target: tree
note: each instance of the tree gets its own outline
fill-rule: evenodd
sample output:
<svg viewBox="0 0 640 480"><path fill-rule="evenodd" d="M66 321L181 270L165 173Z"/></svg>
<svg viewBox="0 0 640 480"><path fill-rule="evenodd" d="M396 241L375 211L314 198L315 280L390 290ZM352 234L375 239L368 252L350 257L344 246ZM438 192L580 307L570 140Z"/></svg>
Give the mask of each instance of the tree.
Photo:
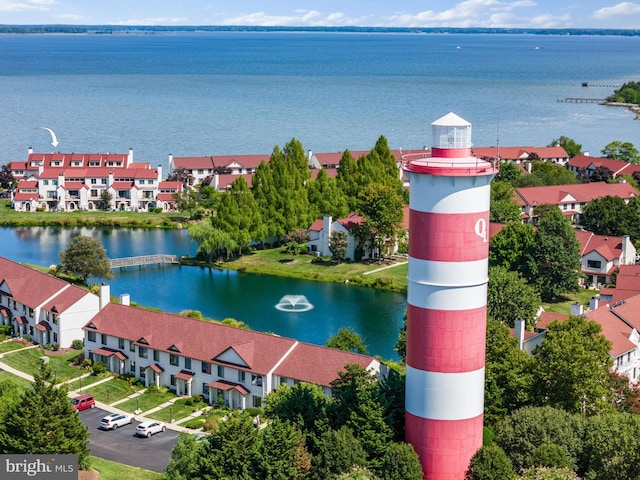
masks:
<svg viewBox="0 0 640 480"><path fill-rule="evenodd" d="M586 478L621 479L635 479L640 478L640 419L637 414L608 413L590 418L585 427L583 452L582 453L583 463L579 472Z"/></svg>
<svg viewBox="0 0 640 480"><path fill-rule="evenodd" d="M9 164L3 164L0 170L0 188L7 189L13 186L15 179L11 171Z"/></svg>
<svg viewBox="0 0 640 480"><path fill-rule="evenodd" d="M514 199L514 189L511 183L504 181L494 181L491 183L490 214L490 222L505 223L520 221L521 217L520 209Z"/></svg>
<svg viewBox="0 0 640 480"><path fill-rule="evenodd" d="M176 205L176 208L180 211L184 211L188 212L191 219L195 218L197 214L197 211L199 196L198 192L194 189L189 188L185 191L181 192L177 192L172 195Z"/></svg>
<svg viewBox="0 0 640 480"><path fill-rule="evenodd" d="M535 380L535 392L540 403L571 412L587 414L594 414L611 409L613 393L611 388L610 371L614 363L609 353L611 342L601 334L602 327L597 322L577 316L571 316L569 320L552 322L541 345L534 350L534 356L536 360L534 376Z"/></svg>
<svg viewBox="0 0 640 480"><path fill-rule="evenodd" d="M334 230L331 234L328 247L332 255L333 259L340 263L345 259L347 253L348 245L348 239L346 233L342 231L338 230Z"/></svg>
<svg viewBox="0 0 640 480"><path fill-rule="evenodd" d="M640 212L636 207L635 202L626 203L621 197L608 195L603 197L593 199L584 207L583 212L582 226L586 229L598 235L605 235L618 236L626 234L635 234L638 230L638 226L640 223Z"/></svg>
<svg viewBox="0 0 640 480"><path fill-rule="evenodd" d="M75 275L85 284L90 276L112 279L113 273L110 267L109 260L106 255L106 251L99 241L87 236L79 235L73 238L69 243L65 251L59 253L59 257L61 262L60 271Z"/></svg>
<svg viewBox="0 0 640 480"><path fill-rule="evenodd" d="M203 453L205 443L196 441L195 435L183 432L179 434L178 441L171 452L169 463L164 473L165 480L189 480L197 477L198 469L198 459Z"/></svg>
<svg viewBox="0 0 640 480"><path fill-rule="evenodd" d="M167 176L167 181L177 181L182 183L185 188L187 188L193 184L194 178L190 171L183 167L180 167Z"/></svg>
<svg viewBox="0 0 640 480"><path fill-rule="evenodd" d="M516 475L509 459L503 450L497 445L492 444L481 447L472 458L468 469L465 476L465 480L516 480Z"/></svg>
<svg viewBox="0 0 640 480"><path fill-rule="evenodd" d="M535 242L527 256L527 265L525 274L532 286L536 287L545 301L553 300L566 293L576 291L578 287L578 280L581 274L580 259L580 246L575 233L569 222L555 205L541 205L535 209L534 213L539 216L538 228L535 234Z"/></svg>
<svg viewBox="0 0 640 480"><path fill-rule="evenodd" d="M364 218L360 231L364 234L365 243L376 253L381 256L388 250L387 246L395 242L398 235L403 230L404 201L394 188L386 185L367 185L360 196L360 209Z"/></svg>
<svg viewBox="0 0 640 480"><path fill-rule="evenodd" d="M298 255L302 251L306 251L306 242L308 242L310 237L307 231L303 229L297 229L293 231L288 233L285 238L285 251L289 254L294 255Z"/></svg>
<svg viewBox="0 0 640 480"><path fill-rule="evenodd" d="M608 158L625 161L631 163L638 163L640 160L640 155L638 151L632 143L616 140L606 145L601 151L602 155Z"/></svg>
<svg viewBox="0 0 640 480"><path fill-rule="evenodd" d="M485 420L487 425L493 425L508 414L518 409L531 404L533 380L533 358L519 348L518 342L511 334L508 325L488 317L486 341L485 384Z"/></svg>
<svg viewBox="0 0 640 480"><path fill-rule="evenodd" d="M584 425L585 421L581 416L569 413L563 410L549 407L524 407L503 418L493 427L495 444L499 445L508 456L515 470L520 471L525 468L534 467L532 453L539 447L546 444L554 444L560 446L567 452L570 463L573 469L577 465L583 448Z"/></svg>
<svg viewBox="0 0 640 480"><path fill-rule="evenodd" d="M341 350L363 354L367 354L367 349L363 342L363 338L350 327L344 327L339 329L337 334L326 341L325 346Z"/></svg>
<svg viewBox="0 0 640 480"><path fill-rule="evenodd" d="M601 165L601 166L596 167L590 177L590 182L608 182L613 179L613 173L610 169L605 166Z"/></svg>
<svg viewBox="0 0 640 480"><path fill-rule="evenodd" d="M330 429L324 432L320 437L318 441L318 452L313 461L312 472L311 478L315 480L321 480L333 478L342 473L347 473L355 466L363 467L367 465L366 453L358 439L354 435L350 428L344 426L336 430Z"/></svg>
<svg viewBox="0 0 640 480"><path fill-rule="evenodd" d="M406 443L390 443L387 448L382 458L381 465L376 471L377 477L383 480L396 480L400 479L407 480L423 480L423 474L422 467L418 456L412 446Z"/></svg>
<svg viewBox="0 0 640 480"><path fill-rule="evenodd" d="M520 480L579 480L575 472L569 468L563 467L534 467L529 469L525 469L519 479Z"/></svg>
<svg viewBox="0 0 640 480"><path fill-rule="evenodd" d="M510 271L515 271L521 273L526 272L527 256L535 242L535 229L529 224L518 222L513 222L508 224L490 239L489 254L489 266L500 266Z"/></svg>
<svg viewBox="0 0 640 480"><path fill-rule="evenodd" d="M109 210L112 204L113 196L109 191L105 189L101 192L99 201L98 202L98 208L105 211Z"/></svg>
<svg viewBox="0 0 640 480"><path fill-rule="evenodd" d="M346 195L339 187L336 179L328 176L325 169L320 169L317 178L309 183L308 193L311 218L320 218L325 215L329 215L336 219L346 217L349 213L349 208Z"/></svg>
<svg viewBox="0 0 640 480"><path fill-rule="evenodd" d="M232 181L231 189L222 195L218 204L217 213L212 220L213 225L228 234L234 244L234 248L239 254L254 241L263 242L267 233L267 228L263 221L258 204L244 177L240 176Z"/></svg>
<svg viewBox="0 0 640 480"><path fill-rule="evenodd" d="M307 473L311 467L311 459L304 446L304 436L289 422L285 422L275 419L259 432L252 459L252 478L269 480L282 479L300 479L307 478Z"/></svg>
<svg viewBox="0 0 640 480"><path fill-rule="evenodd" d="M195 223L190 223L187 228L189 237L197 243L198 247L198 254L204 255L208 263L212 263L215 255L225 253L228 260L232 252L237 249L237 244L232 238L230 234L218 228L214 227L210 219L206 218Z"/></svg>
<svg viewBox="0 0 640 480"><path fill-rule="evenodd" d="M51 367L42 361L34 377L34 383L21 394L19 402L10 404L5 411L4 419L0 424L0 454L78 454L78 465L80 469L87 469L89 465L89 451L88 444L89 432L72 406L67 395L67 389L64 385L57 389L53 382L53 375Z"/></svg>
<svg viewBox="0 0 640 480"><path fill-rule="evenodd" d="M530 175L524 175L519 178L516 186L519 187L545 186L558 185L575 184L579 182L575 175L569 170L560 165L549 162L537 162L532 165L532 171Z"/></svg>
<svg viewBox="0 0 640 480"><path fill-rule="evenodd" d="M572 158L578 155L582 154L582 145L577 143L572 139L563 135L558 138L551 141L548 146L551 147L559 146L563 148L570 158Z"/></svg>
<svg viewBox="0 0 640 480"><path fill-rule="evenodd" d="M300 430L308 434L313 434L317 429L317 425L323 423L326 419L327 415L326 411L328 400L320 386L303 382L299 382L292 386L284 385L279 386L265 397L264 412L267 418L277 418L283 421L289 421Z"/></svg>
<svg viewBox="0 0 640 480"><path fill-rule="evenodd" d="M500 164L499 172L494 178L493 182L505 182L511 185L511 186L515 186L520 177L525 174L522 171L515 163L507 161Z"/></svg>
<svg viewBox="0 0 640 480"><path fill-rule="evenodd" d="M489 274L487 309L488 316L502 322L513 328L516 318L523 318L531 331L534 325L537 312L542 302L539 293L522 278L518 272L507 270L503 267L489 267Z"/></svg>

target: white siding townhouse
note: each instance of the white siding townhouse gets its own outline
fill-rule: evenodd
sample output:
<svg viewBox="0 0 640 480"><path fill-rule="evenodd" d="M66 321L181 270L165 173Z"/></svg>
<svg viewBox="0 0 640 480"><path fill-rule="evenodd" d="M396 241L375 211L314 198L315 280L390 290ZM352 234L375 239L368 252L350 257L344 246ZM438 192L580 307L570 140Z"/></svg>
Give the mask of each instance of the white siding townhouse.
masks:
<svg viewBox="0 0 640 480"><path fill-rule="evenodd" d="M30 173L19 180L16 188L12 193L12 207L18 211L55 210L57 211L96 210L101 202L101 195L106 191L110 193L112 198L110 208L120 210L146 211L162 204L157 204L156 199L162 174L161 166L153 170L148 163L133 163L133 151L130 149L128 154L67 154L63 153L49 154L29 153L25 168Z"/></svg>
<svg viewBox="0 0 640 480"><path fill-rule="evenodd" d="M576 230L576 235L580 243L581 269L585 277L580 280L581 284L599 288L612 283L612 274L622 265L634 265L636 261L636 250L628 235L618 237L598 235L582 230Z"/></svg>
<svg viewBox="0 0 640 480"><path fill-rule="evenodd" d="M540 162L548 162L560 165L565 166L569 160L569 156L566 152L563 147L558 146L546 147L520 146L513 147L497 146L489 147L472 147L472 155L489 160L500 160L500 162L509 162L518 165L522 163L535 161Z"/></svg>
<svg viewBox="0 0 640 480"><path fill-rule="evenodd" d="M55 277L24 266L0 256L0 324L13 326L15 335L21 338L27 337L39 344L56 344L63 348L71 347L73 340L84 338L83 327L87 320L95 315L99 309L99 297L87 291Z"/></svg>
<svg viewBox="0 0 640 480"><path fill-rule="evenodd" d="M292 385L297 382L315 383L323 387L326 394L330 395L330 383L338 377L338 372L350 363L358 364L374 374L387 375L386 367L373 357L303 343L292 339L190 318L132 307L124 303L107 303L85 326L85 353L88 358L106 363L110 371L133 375L143 380L147 386L153 383L173 389L179 395L193 396L201 393L212 403L223 403L234 409L261 406L264 397L281 384ZM109 286L102 286L101 297L104 303L109 297Z"/></svg>

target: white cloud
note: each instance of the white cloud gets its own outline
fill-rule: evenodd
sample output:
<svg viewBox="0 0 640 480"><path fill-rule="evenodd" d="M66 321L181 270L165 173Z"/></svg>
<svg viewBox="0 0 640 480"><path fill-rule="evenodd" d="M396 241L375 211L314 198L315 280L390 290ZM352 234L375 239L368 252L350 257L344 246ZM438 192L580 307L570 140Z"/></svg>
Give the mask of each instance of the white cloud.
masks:
<svg viewBox="0 0 640 480"><path fill-rule="evenodd" d="M11 0L0 0L0 11L34 11L38 10L43 11L49 9L44 6L49 5L55 2L52 0L29 0L20 2L16 2Z"/></svg>
<svg viewBox="0 0 640 480"><path fill-rule="evenodd" d="M156 17L154 18L148 18L140 19L136 18L115 22L114 21L114 25L144 26L161 25L183 25L188 24L186 17L177 18L161 17Z"/></svg>
<svg viewBox="0 0 640 480"><path fill-rule="evenodd" d="M623 2L618 4L611 7L606 7L596 10L592 14L593 19L609 19L618 17L625 18L631 15L635 15L640 14L640 4L631 2Z"/></svg>
<svg viewBox="0 0 640 480"><path fill-rule="evenodd" d="M347 17L343 12L338 12L327 14L314 10L303 10L299 9L294 11L292 15L270 15L264 12L257 12L225 19L222 24L229 25L273 26L340 26L361 25L362 18L358 19L354 19Z"/></svg>
<svg viewBox="0 0 640 480"><path fill-rule="evenodd" d="M64 20L69 20L78 21L83 19L84 18L82 15L72 14L61 14L56 16L56 17Z"/></svg>

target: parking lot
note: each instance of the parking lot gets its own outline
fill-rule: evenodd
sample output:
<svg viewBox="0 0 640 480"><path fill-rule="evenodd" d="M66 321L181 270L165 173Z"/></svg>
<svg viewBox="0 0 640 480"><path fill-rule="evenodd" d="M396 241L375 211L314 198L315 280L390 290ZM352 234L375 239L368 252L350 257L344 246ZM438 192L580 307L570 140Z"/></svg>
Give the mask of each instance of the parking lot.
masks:
<svg viewBox="0 0 640 480"><path fill-rule="evenodd" d="M136 421L129 425L124 426L114 430L102 430L98 428L101 419L110 413L97 407L79 412L79 416L88 428L90 433L89 446L92 455L117 462L157 472L162 472L168 464L171 451L177 442L178 432L168 429L149 438L143 438L135 436L135 429L140 422Z"/></svg>

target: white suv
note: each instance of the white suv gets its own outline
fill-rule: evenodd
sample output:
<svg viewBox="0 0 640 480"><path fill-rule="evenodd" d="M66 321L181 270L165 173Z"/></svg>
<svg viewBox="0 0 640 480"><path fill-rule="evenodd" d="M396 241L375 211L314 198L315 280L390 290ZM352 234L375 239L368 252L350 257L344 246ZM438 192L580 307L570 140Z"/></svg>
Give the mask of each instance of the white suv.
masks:
<svg viewBox="0 0 640 480"><path fill-rule="evenodd" d="M122 426L128 425L134 422L135 418L132 414L124 413L123 414L113 413L103 418L100 423L99 428L107 430L112 429L116 429Z"/></svg>
<svg viewBox="0 0 640 480"><path fill-rule="evenodd" d="M166 431L166 426L163 422L155 421L147 421L141 423L137 426L135 434L138 436L150 438L154 434Z"/></svg>

